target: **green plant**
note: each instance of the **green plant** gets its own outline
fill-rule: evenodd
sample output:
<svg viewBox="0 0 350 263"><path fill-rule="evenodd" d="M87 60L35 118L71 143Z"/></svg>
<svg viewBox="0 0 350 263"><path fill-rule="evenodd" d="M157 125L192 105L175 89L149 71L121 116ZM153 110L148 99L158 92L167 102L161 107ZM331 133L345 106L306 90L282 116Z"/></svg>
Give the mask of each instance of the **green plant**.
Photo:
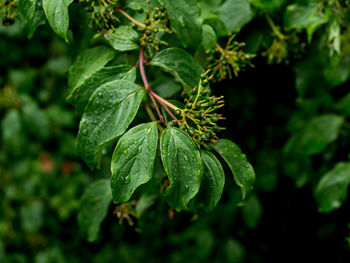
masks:
<svg viewBox="0 0 350 263"><path fill-rule="evenodd" d="M57 44L55 51L64 53L63 60L52 62L39 72L63 76L72 59L68 75L67 101L73 105L80 121L77 142L78 154L93 172L96 178L86 189L79 203L73 200L88 182L85 172L76 171L78 178L67 195L71 202L66 211L58 204L59 213L67 216L77 209L79 224L90 242L97 239L100 227L113 200L114 213L122 224L136 225L148 209L162 203L163 196L170 206L169 217L176 211L187 210L197 215L215 208L220 200L225 184L225 171L230 169L241 192L241 199L237 198L233 187L230 196L244 209L242 213L248 228L256 227L261 215L261 205L257 193L275 190L279 171L293 179L297 189L311 183L319 212L329 212L339 208L346 199L350 177L348 156L350 103L349 93L340 86L349 80L349 0L322 0L273 1L253 0L176 0L125 1L121 0L34 0L13 0L0 2L0 15L5 26L0 29L7 34L20 28L31 38L38 27L48 23L56 34L67 43L66 50ZM268 64L288 64L295 74L296 108L283 115L289 122L287 127L277 128L290 135L281 154L278 147L267 146L263 149L255 149L254 142L242 142L253 154L257 172L256 193L249 195L255 183L255 172L238 146L225 138L226 123L245 121L255 114L252 104L261 98L254 94L248 94L253 99L245 105L238 101L246 91L232 91L237 98L220 96L228 93L226 80L238 78L241 72L254 67L254 58L266 60ZM65 128L73 126L73 112L61 109L63 102L57 102L56 108L42 111L44 94L36 94L19 81L12 81L21 77L34 83L33 71L26 69L19 72L10 72L14 77L4 77L4 88L1 92L0 107L5 113L2 122L2 136L6 154L12 149L15 156L23 158L23 148L32 136L38 140L69 140L72 149L72 135ZM22 210L42 215L43 205L33 201ZM230 109L238 106L243 113L235 117L224 115L224 105ZM31 161L28 169L41 178L36 166L38 161ZM11 229L9 222L15 218L12 211L4 221L5 229ZM57 158L76 157L75 153L70 156L65 149ZM50 166L50 159L43 153L43 167ZM6 172L4 183L11 182L11 172ZM4 202L9 210L11 197L9 193ZM228 239L227 246L240 247L233 241ZM14 178L22 178L24 173L14 173ZM276 100L276 111L284 107ZM67 120L55 118L56 114L65 116ZM56 202L62 204L64 198L60 196ZM53 136L51 126L58 127ZM111 173L98 172L95 167ZM104 174L103 178L96 177L100 173ZM11 170L5 164L3 170Z"/></svg>
<svg viewBox="0 0 350 263"><path fill-rule="evenodd" d="M98 1L81 1L80 8L85 11L84 15L91 31L96 33L87 37L86 41L106 42L83 50L70 68L68 80L70 89L68 99L82 115L77 142L78 152L91 169L100 168L100 160L107 143L118 140L111 162L111 192L105 187L97 187L103 181L97 181L95 187L88 188L84 196L79 220L89 233L101 222L107 209L111 199L118 204L128 202L137 188L153 179L155 174L163 174L151 190L145 190L144 195L164 192L169 205L179 211L184 209L196 211L200 208L209 211L215 207L221 196L224 185L224 173L220 163L210 150L216 150L229 165L234 175L235 181L242 191L242 199L253 187L255 177L254 170L236 144L227 140L218 139L217 133L224 128L218 126L217 122L224 117L217 112L224 104L223 97L215 97L209 86L210 80L220 71L219 81L227 76L232 77L231 69L236 76L241 66L237 61L251 59L241 54L239 42L234 42L234 49L230 47L233 37L230 38L225 52L217 43L214 30L208 25L213 35L212 43L203 43L199 7L193 1L179 1L175 3L171 1L142 1L138 4L119 1L100 0ZM55 1L43 0L42 7L51 26L55 32L69 42L67 34L69 22L68 7L73 1ZM228 58L227 63L231 68L226 68L226 60L222 63L209 64L206 73L189 52L210 44L219 49L223 58ZM183 86L184 101L171 101L156 94L149 83L148 76L153 74L153 82L159 80ZM34 2L23 4L20 0L17 6L26 19L31 20L41 10ZM105 202L91 204L99 195L104 196ZM115 59L116 55L127 56L130 63ZM155 159L160 157L164 167L154 165ZM135 117L147 113L149 117L141 117L134 121ZM92 211L98 218L89 218ZM176 89L170 95L177 93Z"/></svg>

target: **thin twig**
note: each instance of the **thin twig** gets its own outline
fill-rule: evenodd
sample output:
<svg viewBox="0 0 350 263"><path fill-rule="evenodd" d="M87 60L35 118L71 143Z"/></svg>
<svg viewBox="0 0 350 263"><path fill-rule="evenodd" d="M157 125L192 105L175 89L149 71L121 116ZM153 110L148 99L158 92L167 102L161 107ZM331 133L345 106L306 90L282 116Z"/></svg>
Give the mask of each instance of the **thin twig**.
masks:
<svg viewBox="0 0 350 263"><path fill-rule="evenodd" d="M169 109L165 104L162 103L164 102L158 101L161 105L167 112L174 120L178 120L177 119L175 116Z"/></svg>
<svg viewBox="0 0 350 263"><path fill-rule="evenodd" d="M146 28L147 26L144 24L139 22L133 18L128 14L120 8L118 7L115 9L128 19L132 22L136 24L137 25L142 28Z"/></svg>
<svg viewBox="0 0 350 263"><path fill-rule="evenodd" d="M149 116L151 120L157 122L157 127L161 133L164 129L159 123L156 118L151 108L149 103L145 103L145 107L146 111Z"/></svg>
<svg viewBox="0 0 350 263"><path fill-rule="evenodd" d="M141 48L139 60L139 64L141 76L146 89L149 93L151 100L155 107L159 118L162 123L164 122L164 119L159 109L157 102L155 101L153 93L148 82L144 67L144 61L145 63L144 56L144 48Z"/></svg>
<svg viewBox="0 0 350 263"><path fill-rule="evenodd" d="M179 110L179 108L169 102L158 95L152 91L150 91L155 98L156 98L159 103L163 103L163 104L176 111L177 110Z"/></svg>

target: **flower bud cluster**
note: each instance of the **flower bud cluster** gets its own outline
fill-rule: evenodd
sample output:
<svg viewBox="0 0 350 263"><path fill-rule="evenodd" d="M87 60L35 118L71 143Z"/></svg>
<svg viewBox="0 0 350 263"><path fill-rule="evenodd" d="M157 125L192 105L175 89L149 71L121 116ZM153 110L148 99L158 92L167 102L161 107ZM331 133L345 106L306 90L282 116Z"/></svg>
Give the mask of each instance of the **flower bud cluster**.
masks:
<svg viewBox="0 0 350 263"><path fill-rule="evenodd" d="M216 125L218 121L224 119L221 114L217 113L218 109L224 106L223 96L219 97L212 96L208 86L209 80L207 74L203 73L198 87L193 88L188 94L185 90L181 94L184 98L185 108L181 110L177 110L178 120L173 120L170 124L178 127L190 135L199 148L205 148L210 143L214 143L218 140L217 133L225 128Z"/></svg>
<svg viewBox="0 0 350 263"><path fill-rule="evenodd" d="M91 13L90 21L89 22L89 26L96 27L99 33L103 33L109 30L113 30L117 27L119 23L119 19L115 16L116 10L114 9L120 6L119 0L80 0L80 2L85 2L88 4L86 10Z"/></svg>
<svg viewBox="0 0 350 263"><path fill-rule="evenodd" d="M233 40L237 34L232 34L229 39L224 49L218 43L216 49L212 51L208 50L205 52L210 56L208 57L209 63L207 68L210 74L208 78L214 82L223 80L227 78L232 79L233 75L237 77L239 72L247 66L252 66L251 59L256 56L253 54L246 54L243 50L245 43L236 41Z"/></svg>
<svg viewBox="0 0 350 263"><path fill-rule="evenodd" d="M14 23L14 20L16 16L16 13L18 0L2 0L4 1L0 1L0 15L2 23L2 24L6 26L11 25Z"/></svg>
<svg viewBox="0 0 350 263"><path fill-rule="evenodd" d="M169 20L168 15L164 6L163 5L159 7L155 7L152 11L147 7L146 11L139 7L136 9L141 13L146 12L146 17L144 23L142 27L134 23L132 25L133 28L139 31L142 35L140 41L140 45L148 50L151 55L153 50L157 51L156 52L160 50L159 44L168 44L161 40L160 39L160 35L165 32L171 34L172 32L167 26Z"/></svg>

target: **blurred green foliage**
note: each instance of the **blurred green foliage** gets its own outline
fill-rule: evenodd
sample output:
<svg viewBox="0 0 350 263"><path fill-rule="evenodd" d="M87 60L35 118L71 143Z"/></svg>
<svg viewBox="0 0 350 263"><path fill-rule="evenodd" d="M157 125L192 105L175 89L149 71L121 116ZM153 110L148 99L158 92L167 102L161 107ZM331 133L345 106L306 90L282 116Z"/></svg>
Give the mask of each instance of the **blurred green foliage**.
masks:
<svg viewBox="0 0 350 263"><path fill-rule="evenodd" d="M335 262L348 262L348 250L345 238L350 235L345 225L350 221L348 215L349 201L347 195L350 181L349 156L350 137L349 133L350 101L349 80L350 74L350 39L349 2L345 0L276 0L272 1L260 0L200 0L202 21L214 29L218 38L227 32L241 28L238 38L246 43L246 52L256 53L255 68L249 69L235 80L215 84L216 93L225 95L227 105L225 112L229 118L224 136L238 140L248 154L257 173L255 190L242 205L239 188L232 188L233 179L227 176L222 202L209 214L174 213L162 197L143 196L136 192L137 205L130 203L130 207L117 207L112 203L100 230L98 242L86 243L86 236L78 227L77 216L84 190L90 185L111 176L109 171L110 155L103 154L101 170L91 172L76 154L76 137L80 117L67 102L67 72L81 49L88 45L76 33L89 34L88 29L79 29L80 10L74 6L70 7L71 28L68 32L68 39L75 39L70 45L53 33L47 23L33 34L34 25L45 24L43 10L36 11L34 18L23 27L23 14L13 20L5 20L12 25L0 25L0 109L1 131L0 166L0 263L33 262L37 263L58 262L265 262L279 257L270 255L277 251L278 244L290 253L301 256L301 252L290 249L289 236L281 235L276 243L268 241L273 233L289 227L291 237L295 229L315 235L312 240L331 240L323 247L337 248L338 256L332 255ZM284 217L285 209L290 210L291 215L312 211L339 213L336 219L313 213L309 223L306 217L294 222ZM161 81L156 89L170 97L180 89L172 82L174 93L164 89ZM267 221L275 222L276 218L285 224L279 228L269 225ZM302 193L295 205L290 208L287 201ZM113 150L111 144L106 153ZM319 258L326 254L319 252ZM152 198L160 198L156 203ZM286 262L292 261L292 255Z"/></svg>

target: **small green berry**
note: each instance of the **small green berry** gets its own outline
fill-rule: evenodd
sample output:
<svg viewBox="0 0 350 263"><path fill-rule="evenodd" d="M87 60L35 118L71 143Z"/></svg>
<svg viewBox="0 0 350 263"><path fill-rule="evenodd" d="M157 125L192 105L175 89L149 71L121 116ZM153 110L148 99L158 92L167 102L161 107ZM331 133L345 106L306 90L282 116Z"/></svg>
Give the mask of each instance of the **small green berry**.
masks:
<svg viewBox="0 0 350 263"><path fill-rule="evenodd" d="M139 14L140 12L140 14L143 13L144 10L140 7L138 5L136 8Z"/></svg>

